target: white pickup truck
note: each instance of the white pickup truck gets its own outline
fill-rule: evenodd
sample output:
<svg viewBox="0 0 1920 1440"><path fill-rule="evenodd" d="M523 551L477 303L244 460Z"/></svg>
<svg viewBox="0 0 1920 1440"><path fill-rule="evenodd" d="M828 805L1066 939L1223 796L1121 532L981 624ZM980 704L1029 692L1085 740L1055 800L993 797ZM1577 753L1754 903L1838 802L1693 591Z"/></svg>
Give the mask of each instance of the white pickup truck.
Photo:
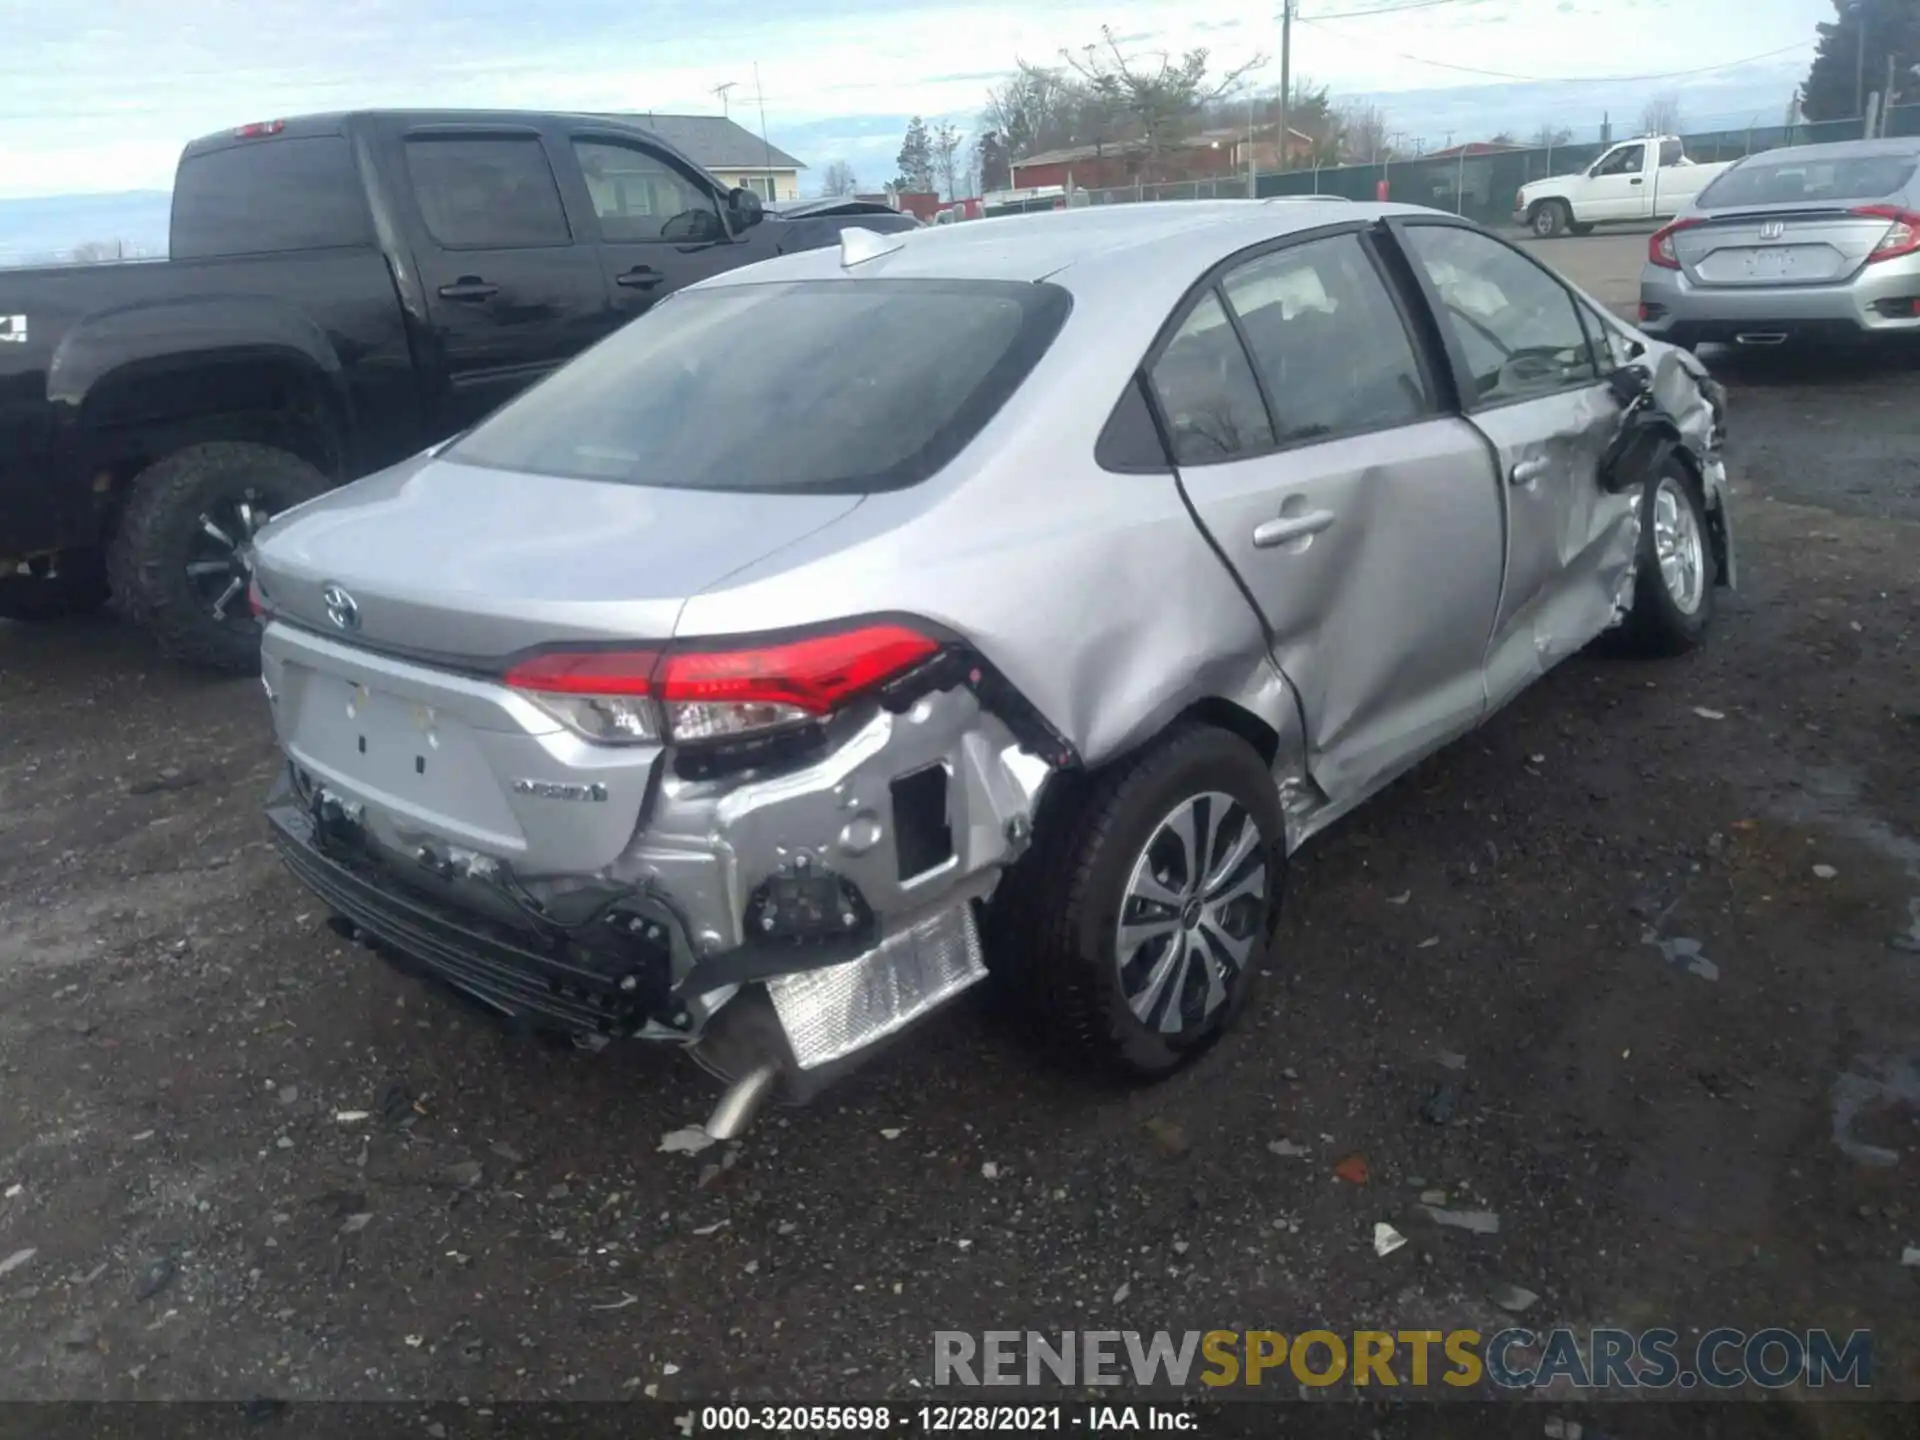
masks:
<svg viewBox="0 0 1920 1440"><path fill-rule="evenodd" d="M1568 233L1587 234L1598 224L1668 219L1674 216L1731 163L1697 164L1686 157L1679 137L1649 135L1622 142L1605 151L1582 172L1529 182L1518 191L1514 219L1542 238Z"/></svg>

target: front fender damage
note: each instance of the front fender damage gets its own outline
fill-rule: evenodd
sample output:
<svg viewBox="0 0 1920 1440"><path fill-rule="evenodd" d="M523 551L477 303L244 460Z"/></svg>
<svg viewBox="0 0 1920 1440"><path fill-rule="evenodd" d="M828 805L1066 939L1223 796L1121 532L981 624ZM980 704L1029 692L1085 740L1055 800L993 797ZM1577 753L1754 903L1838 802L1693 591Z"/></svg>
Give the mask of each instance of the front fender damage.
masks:
<svg viewBox="0 0 1920 1440"><path fill-rule="evenodd" d="M1731 589L1737 586L1737 560L1724 455L1726 432L1726 391L1695 356L1675 347L1659 346L1652 355L1615 373L1609 383L1622 410L1621 424L1601 463L1601 486L1615 495L1638 490L1652 482L1672 457L1677 456L1699 482L1706 511L1709 544L1714 552L1716 584ZM1634 578L1630 567L1617 600L1614 624L1623 619L1632 602Z"/></svg>

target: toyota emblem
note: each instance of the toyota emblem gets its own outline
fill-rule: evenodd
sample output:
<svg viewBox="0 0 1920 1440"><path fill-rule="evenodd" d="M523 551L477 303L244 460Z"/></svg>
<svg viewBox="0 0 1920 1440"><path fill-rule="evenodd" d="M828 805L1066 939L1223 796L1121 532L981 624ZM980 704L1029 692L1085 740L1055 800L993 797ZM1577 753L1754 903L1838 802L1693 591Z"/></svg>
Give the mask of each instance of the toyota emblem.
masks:
<svg viewBox="0 0 1920 1440"><path fill-rule="evenodd" d="M360 619L358 606L351 594L338 584L328 583L320 593L329 621L342 631L353 631L359 629Z"/></svg>

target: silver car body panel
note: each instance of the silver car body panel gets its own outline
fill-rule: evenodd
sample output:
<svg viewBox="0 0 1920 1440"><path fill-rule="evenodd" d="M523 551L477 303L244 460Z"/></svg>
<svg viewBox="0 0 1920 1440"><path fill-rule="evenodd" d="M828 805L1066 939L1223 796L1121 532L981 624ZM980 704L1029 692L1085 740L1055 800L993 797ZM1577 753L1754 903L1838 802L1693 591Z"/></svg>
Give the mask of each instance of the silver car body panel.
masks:
<svg viewBox="0 0 1920 1440"><path fill-rule="evenodd" d="M1023 852L1061 756L1043 754L972 685L952 682L867 718L823 755L795 768L685 779L666 745L595 746L496 677L508 656L549 641L723 640L875 615L911 616L965 639L1088 769L1130 752L1195 710L1265 739L1294 848L1605 628L1631 575L1634 505L1593 483L1609 422L1599 385L1464 418L1451 415L1227 465L1122 475L1094 464L1097 437L1168 315L1206 270L1250 246L1335 225L1430 213L1406 206L1200 202L1075 211L903 233L896 247L848 268L831 249L778 258L693 289L807 278L857 283L907 277L1047 280L1072 294L1072 313L1022 385L954 461L920 485L866 496L695 493L505 473L426 455L303 506L262 533L257 573L275 611L262 648L278 739L306 783L347 806L393 865L428 853L447 885L495 911L502 867L525 897L626 896L671 924L677 1026L649 1019L641 1035L696 1041L755 984L716 965L753 942L750 896L771 878L826 870L854 882L876 917L873 945L835 980L803 979L777 990L774 1011L807 1031L788 1060L837 1061L978 978L970 930L945 929ZM888 789L931 766L945 774L951 857L922 874L902 876ZM1317 508L1338 518L1302 543L1254 546L1262 522ZM1681 407L1697 367L1639 336ZM353 594L362 629L345 634L328 617L327 586ZM1682 421L1703 461L1717 466L1705 407ZM866 1018L836 1028L820 997L839 997ZM1537 485L1505 484L1505 468L1544 459Z"/></svg>
<svg viewBox="0 0 1920 1440"><path fill-rule="evenodd" d="M1898 334L1920 330L1920 251L1869 263L1869 255L1887 234L1889 219L1854 213L1873 204L1920 213L1920 176L1892 193L1826 201L1810 198L1734 206L1693 203L1682 212L1672 239L1678 270L1649 262L1643 267L1640 290L1646 333L1659 337L1726 339L1749 344L1775 343L1799 329L1832 334ZM1762 152L1751 160L1779 166L1802 158L1810 165L1880 157L1920 156L1920 139L1895 139Z"/></svg>

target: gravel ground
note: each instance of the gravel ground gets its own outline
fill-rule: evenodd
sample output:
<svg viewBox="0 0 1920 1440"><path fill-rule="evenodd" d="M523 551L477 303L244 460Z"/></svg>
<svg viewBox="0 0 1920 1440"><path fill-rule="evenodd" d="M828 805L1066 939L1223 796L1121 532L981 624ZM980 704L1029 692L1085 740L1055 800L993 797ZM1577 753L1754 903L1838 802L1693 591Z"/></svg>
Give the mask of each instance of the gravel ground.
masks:
<svg viewBox="0 0 1920 1440"><path fill-rule="evenodd" d="M269 853L257 809L274 765L258 687L177 672L110 624L0 632L0 1393L15 1398L877 1398L927 1383L935 1328L1499 1328L1496 1286L1537 1291L1527 1324L1873 1328L1878 1392L1920 1399L1920 1272L1900 1259L1920 1238L1920 605L1912 362L1715 359L1731 386L1744 581L1703 652L1660 665L1577 659L1305 852L1269 974L1236 1037L1167 1085L1125 1092L1086 1082L1022 1048L980 999L960 1004L808 1109L771 1114L736 1145L695 1157L656 1153L662 1134L703 1118L714 1087L683 1060L628 1045L589 1056L514 1036L338 940ZM1550 246L1620 288L1620 260L1643 236ZM1437 1188L1453 1208L1497 1213L1495 1236L1436 1227L1418 1201ZM1383 1260L1371 1243L1382 1220L1412 1242ZM1366 1159L1362 1185L1333 1175L1350 1155Z"/></svg>

